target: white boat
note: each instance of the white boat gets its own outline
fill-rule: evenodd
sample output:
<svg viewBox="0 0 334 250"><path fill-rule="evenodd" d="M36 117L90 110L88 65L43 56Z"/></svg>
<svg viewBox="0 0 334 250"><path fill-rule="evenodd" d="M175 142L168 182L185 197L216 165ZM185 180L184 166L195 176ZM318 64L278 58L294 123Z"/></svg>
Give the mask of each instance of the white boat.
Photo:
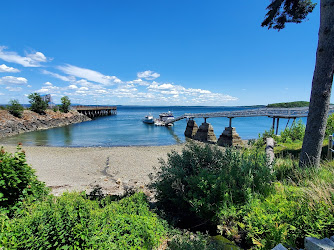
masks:
<svg viewBox="0 0 334 250"><path fill-rule="evenodd" d="M148 115L146 115L144 119L142 121L147 124L154 124L155 120L154 122L154 117L150 114Z"/></svg>
<svg viewBox="0 0 334 250"><path fill-rule="evenodd" d="M172 123L168 123L169 121L174 120L174 116L172 112L171 111L167 111L169 112L159 114L159 119L156 119L154 123L155 125L160 126L170 126L174 125Z"/></svg>

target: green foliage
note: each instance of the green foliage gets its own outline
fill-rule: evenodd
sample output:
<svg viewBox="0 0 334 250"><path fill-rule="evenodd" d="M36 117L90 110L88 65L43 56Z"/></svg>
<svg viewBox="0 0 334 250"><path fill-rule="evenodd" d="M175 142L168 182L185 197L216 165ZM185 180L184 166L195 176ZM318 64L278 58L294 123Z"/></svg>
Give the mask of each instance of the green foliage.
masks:
<svg viewBox="0 0 334 250"><path fill-rule="evenodd" d="M65 96L61 98L61 103L62 103L59 108L60 111L66 113L70 112L69 111L70 106L71 104L70 99L66 96Z"/></svg>
<svg viewBox="0 0 334 250"><path fill-rule="evenodd" d="M49 191L45 187L44 183L38 181L33 169L26 163L25 154L23 150L18 145L16 154L11 154L4 151L3 147L1 147L0 152L0 209L8 210L10 214L19 207L23 200L29 197L32 199L36 199L41 197Z"/></svg>
<svg viewBox="0 0 334 250"><path fill-rule="evenodd" d="M316 5L310 0L272 0L271 4L267 8L268 11L265 20L261 23L262 27L266 26L270 29L271 28L280 30L284 28L286 23L290 23L292 22L296 23L300 23L306 18L308 14L312 12Z"/></svg>
<svg viewBox="0 0 334 250"><path fill-rule="evenodd" d="M168 243L168 248L166 249L179 250L201 250L218 249L225 250L223 249L229 250L238 249L237 247L230 242L229 243L222 243L217 240L216 241L212 239L207 235L202 234L198 232L197 234L196 234L186 231L182 232L176 232L176 233Z"/></svg>
<svg viewBox="0 0 334 250"><path fill-rule="evenodd" d="M45 101L43 101L42 97L37 93L32 93L28 95L29 102L31 105L30 109L35 112L41 114L45 114L45 110L47 109L48 105L49 104Z"/></svg>
<svg viewBox="0 0 334 250"><path fill-rule="evenodd" d="M267 163L266 154L257 152L253 153L246 151L242 153L231 148L227 148L224 152L220 148L207 145L203 146L198 144L188 144L183 150L181 154L174 152L168 155L168 162L160 160L161 165L160 169L154 177L151 186L156 192L156 196L158 203L158 207L162 208L167 212L176 213L180 215L184 214L191 214L196 217L216 223L220 220L224 214L225 209L244 204L254 195L259 194L263 195L269 192L270 188L270 183L273 178Z"/></svg>
<svg viewBox="0 0 334 250"><path fill-rule="evenodd" d="M98 201L87 199L85 194L71 193L66 193L59 197L48 196L44 201L38 201L31 204L26 204L26 209L20 213L17 213L15 218L11 220L4 218L0 221L0 246L10 249L103 249L151 249L160 245L163 238L167 235L167 231L165 223L159 219L156 215L149 211L148 203L143 193L137 193L118 202L112 202L101 208Z"/></svg>
<svg viewBox="0 0 334 250"><path fill-rule="evenodd" d="M325 135L328 136L333 134L334 132L334 113L332 114L328 117L328 118L327 122Z"/></svg>
<svg viewBox="0 0 334 250"><path fill-rule="evenodd" d="M244 228L247 232L247 237L252 240L253 244L266 249L270 249L280 243L285 243L291 246L303 247L303 242L305 237L310 236L320 238L324 238L333 234L334 230L334 217L333 194L328 194L333 191L333 186L329 186L323 185L319 187L312 185L308 187L303 187L284 185L277 183L275 193L269 196L263 201L255 198L248 208L248 212L244 219ZM314 182L319 184L322 182Z"/></svg>
<svg viewBox="0 0 334 250"><path fill-rule="evenodd" d="M7 105L7 110L14 116L20 118L22 117L23 112L24 108L23 107L19 102L18 100L10 100L8 107Z"/></svg>
<svg viewBox="0 0 334 250"><path fill-rule="evenodd" d="M291 126L292 127L287 127L281 132L280 136L275 135L274 130L272 129L268 131L264 131L264 133L263 134L259 134L258 138L254 144L255 147L259 148L264 146L266 142L266 138L270 138L270 137L274 139L276 143L280 144L285 143L292 144L303 140L305 133L305 126L300 118L297 122L293 122Z"/></svg>
<svg viewBox="0 0 334 250"><path fill-rule="evenodd" d="M302 121L302 120L299 119L297 122L293 122L292 126L290 128L288 127L285 128L284 131L281 132L281 136L279 142L283 142L283 143L287 142L302 141L304 137L305 133L305 126Z"/></svg>
<svg viewBox="0 0 334 250"><path fill-rule="evenodd" d="M270 108L288 108L303 107L307 107L309 106L309 102L305 101L297 101L293 102L286 102L280 103L268 104L267 107Z"/></svg>

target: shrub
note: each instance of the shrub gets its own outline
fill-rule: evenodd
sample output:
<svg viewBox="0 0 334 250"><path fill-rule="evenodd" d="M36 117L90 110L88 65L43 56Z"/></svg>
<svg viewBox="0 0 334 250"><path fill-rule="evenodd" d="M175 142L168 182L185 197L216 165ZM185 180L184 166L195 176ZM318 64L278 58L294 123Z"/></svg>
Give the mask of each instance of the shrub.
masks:
<svg viewBox="0 0 334 250"><path fill-rule="evenodd" d="M10 214L19 207L23 200L24 199L29 197L35 199L41 197L48 192L43 182L38 181L33 169L26 163L25 154L18 145L16 154L11 154L4 151L3 147L1 147L0 152L0 208L2 209L9 210Z"/></svg>
<svg viewBox="0 0 334 250"><path fill-rule="evenodd" d="M326 128L326 133L325 131L326 136L332 135L334 132L334 113L332 114L328 117Z"/></svg>
<svg viewBox="0 0 334 250"><path fill-rule="evenodd" d="M263 201L255 199L249 207L248 213L244 218L244 227L248 233L247 237L252 240L253 244L266 249L270 249L281 242L291 246L303 247L304 238L308 236L319 238L329 237L333 234L334 228L333 184L325 184L321 181L316 181L307 187L289 186L276 183L276 192L268 197Z"/></svg>
<svg viewBox="0 0 334 250"><path fill-rule="evenodd" d="M198 144L188 144L183 150L181 154L174 151L168 155L167 162L160 160L161 168L153 178L151 188L156 191L157 205L166 211L178 214L191 214L192 216L211 221L216 224L220 221L225 210L229 208L247 203L251 196L258 194L265 194L269 192L270 188L270 184L273 178L267 163L266 154L257 152L253 153L246 151L242 153L231 148L227 148L224 152L219 148L208 145L202 146Z"/></svg>
<svg viewBox="0 0 334 250"><path fill-rule="evenodd" d="M284 131L281 132L281 135L280 142L284 142L282 143L288 142L286 143L297 141L302 141L304 137L305 133L305 126L302 121L302 120L299 119L297 122L293 122L293 123L290 128L288 127L285 128Z"/></svg>
<svg viewBox="0 0 334 250"><path fill-rule="evenodd" d="M10 100L8 107L7 105L7 110L14 116L20 118L22 117L22 114L24 109L22 105L20 104L18 100Z"/></svg>
<svg viewBox="0 0 334 250"><path fill-rule="evenodd" d="M103 249L151 249L158 246L167 234L164 222L159 219L156 215L149 211L147 199L143 193L137 193L118 202L112 202L101 208L98 201L87 199L85 194L71 193L66 193L59 197L48 196L45 200L27 204L25 211L16 215L18 216L11 220L2 220L0 227L0 246L10 249Z"/></svg>
<svg viewBox="0 0 334 250"><path fill-rule="evenodd" d="M29 102L31 105L30 109L35 112L41 114L45 114L45 110L47 109L48 105L48 103L42 99L42 97L37 93L33 93L29 95L28 96Z"/></svg>
<svg viewBox="0 0 334 250"><path fill-rule="evenodd" d="M70 99L66 96L62 97L61 100L62 104L60 105L59 109L61 112L68 113L69 111L69 109L71 104Z"/></svg>

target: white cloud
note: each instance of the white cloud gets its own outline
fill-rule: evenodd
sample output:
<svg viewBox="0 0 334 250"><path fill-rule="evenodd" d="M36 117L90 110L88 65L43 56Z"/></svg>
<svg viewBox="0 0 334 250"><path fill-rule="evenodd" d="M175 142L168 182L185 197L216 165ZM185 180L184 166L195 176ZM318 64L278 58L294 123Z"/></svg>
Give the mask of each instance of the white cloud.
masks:
<svg viewBox="0 0 334 250"><path fill-rule="evenodd" d="M7 65L3 64L1 65L0 66L0 72L15 73L19 72L21 71L15 68L6 66Z"/></svg>
<svg viewBox="0 0 334 250"><path fill-rule="evenodd" d="M74 76L65 76L52 72L45 70L40 71L44 74L49 75L50 75L63 81L70 82L74 81L76 80Z"/></svg>
<svg viewBox="0 0 334 250"><path fill-rule="evenodd" d="M0 59L1 59L7 62L16 63L21 65L25 67L39 67L42 65L39 63L48 61L48 60L44 55L42 52L39 52L28 54L25 56L21 56L16 53L17 52L7 51L3 51L7 48L4 46L0 46Z"/></svg>
<svg viewBox="0 0 334 250"><path fill-rule="evenodd" d="M11 85L22 85L27 84L28 80L26 78L22 77L6 76L5 77L1 77L0 80L0 84Z"/></svg>
<svg viewBox="0 0 334 250"><path fill-rule="evenodd" d="M56 94L60 93L62 89L60 87L56 86L55 86L50 82L45 82L41 89L40 88L37 92L48 94Z"/></svg>
<svg viewBox="0 0 334 250"><path fill-rule="evenodd" d="M47 59L44 54L40 52L37 52L33 54L28 54L26 55L27 57L32 59L33 61L40 62L47 62Z"/></svg>
<svg viewBox="0 0 334 250"><path fill-rule="evenodd" d="M137 75L138 78L143 78L147 80L153 80L161 76L159 75L161 74L148 70L143 72L138 72Z"/></svg>
<svg viewBox="0 0 334 250"><path fill-rule="evenodd" d="M180 85L176 85L171 83L160 83L153 81L152 84L147 87L147 90L154 93L154 99L158 100L158 101L166 104L171 102L176 105L189 104L193 105L196 104L200 104L207 105L205 104L214 105L218 105L224 103L228 101L233 101L238 100L238 98L223 94L217 93L212 93L211 91L203 89L186 88Z"/></svg>
<svg viewBox="0 0 334 250"><path fill-rule="evenodd" d="M71 76L73 76L86 79L87 80L99 83L106 85L111 85L115 83L121 83L121 80L119 79L115 76L108 76L96 71L71 65L68 64L64 66L58 66L58 69Z"/></svg>
<svg viewBox="0 0 334 250"><path fill-rule="evenodd" d="M77 89L79 88L75 85L69 85L68 88L71 89Z"/></svg>
<svg viewBox="0 0 334 250"><path fill-rule="evenodd" d="M17 92L22 91L22 88L20 87L6 87L7 90L13 92Z"/></svg>

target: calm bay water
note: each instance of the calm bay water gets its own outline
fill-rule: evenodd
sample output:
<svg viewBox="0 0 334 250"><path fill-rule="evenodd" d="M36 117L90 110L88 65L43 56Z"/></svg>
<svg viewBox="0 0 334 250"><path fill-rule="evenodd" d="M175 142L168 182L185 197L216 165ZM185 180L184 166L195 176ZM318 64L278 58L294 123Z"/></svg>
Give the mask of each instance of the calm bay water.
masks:
<svg viewBox="0 0 334 250"><path fill-rule="evenodd" d="M150 112L156 119L161 112L172 111L175 117L188 113L201 113L240 110L247 109L244 107L138 107L122 106L118 108L118 115L101 117L97 118L92 121L56 128L40 131L26 133L6 138L0 140L0 144L16 144L20 142L24 145L45 146L74 147L95 147L100 146L104 147L119 146L140 146L169 145L185 142L184 132L186 127L186 119L177 122L171 127L161 127L145 124L141 120ZM242 139L253 139L258 137L258 134L270 129L272 125L272 119L265 117L248 117L243 118L234 118L231 125L235 127ZM228 118L211 118L206 121L212 124L216 135L218 139L224 128L228 126L229 122ZM284 129L288 119L280 119L279 131ZM199 126L205 119L195 119ZM303 118L304 124L307 118Z"/></svg>

